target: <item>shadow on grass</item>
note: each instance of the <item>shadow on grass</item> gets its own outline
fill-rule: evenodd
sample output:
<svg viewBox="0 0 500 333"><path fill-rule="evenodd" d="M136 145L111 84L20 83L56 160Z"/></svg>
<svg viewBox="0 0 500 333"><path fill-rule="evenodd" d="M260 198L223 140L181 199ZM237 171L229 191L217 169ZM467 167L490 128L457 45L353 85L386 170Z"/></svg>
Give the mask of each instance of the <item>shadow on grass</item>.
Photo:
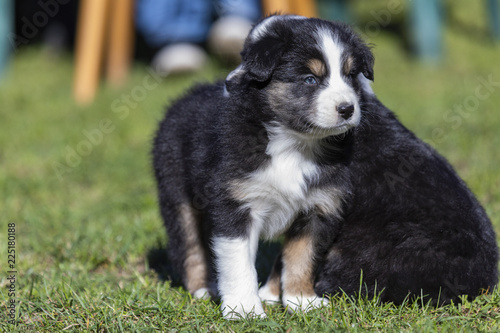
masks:
<svg viewBox="0 0 500 333"><path fill-rule="evenodd" d="M150 249L147 254L147 261L151 269L156 272L161 280L166 281L170 281L172 287L177 287L182 286L181 276L173 269L173 265L171 264L167 254L166 246L159 243ZM270 273L275 260L281 250L281 242L277 241L260 241L257 255L256 266L259 283L264 283Z"/></svg>

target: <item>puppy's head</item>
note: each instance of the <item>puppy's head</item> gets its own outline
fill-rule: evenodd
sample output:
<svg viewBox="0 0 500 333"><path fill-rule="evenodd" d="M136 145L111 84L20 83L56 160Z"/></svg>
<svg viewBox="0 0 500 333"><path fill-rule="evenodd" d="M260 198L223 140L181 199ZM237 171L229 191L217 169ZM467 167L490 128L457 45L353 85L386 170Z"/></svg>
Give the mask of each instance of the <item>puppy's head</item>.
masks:
<svg viewBox="0 0 500 333"><path fill-rule="evenodd" d="M229 95L240 88L247 87L258 89L272 112L273 119L281 125L303 135L317 137L323 137L341 134L360 123L360 99L363 94L372 93L367 80L373 80L373 67L374 59L370 50L356 34L346 25L317 19L310 19L298 16L271 16L262 20L252 29L247 38L242 53L242 63L226 78L226 88Z"/></svg>

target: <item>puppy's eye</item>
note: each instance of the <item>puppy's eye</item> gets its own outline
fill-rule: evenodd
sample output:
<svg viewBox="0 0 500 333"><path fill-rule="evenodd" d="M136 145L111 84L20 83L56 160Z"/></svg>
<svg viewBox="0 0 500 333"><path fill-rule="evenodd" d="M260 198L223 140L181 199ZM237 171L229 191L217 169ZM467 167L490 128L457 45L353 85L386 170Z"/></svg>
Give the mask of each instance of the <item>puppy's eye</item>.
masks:
<svg viewBox="0 0 500 333"><path fill-rule="evenodd" d="M309 85L314 85L318 84L318 83L315 77L313 76L309 76L304 79L304 83L308 84Z"/></svg>

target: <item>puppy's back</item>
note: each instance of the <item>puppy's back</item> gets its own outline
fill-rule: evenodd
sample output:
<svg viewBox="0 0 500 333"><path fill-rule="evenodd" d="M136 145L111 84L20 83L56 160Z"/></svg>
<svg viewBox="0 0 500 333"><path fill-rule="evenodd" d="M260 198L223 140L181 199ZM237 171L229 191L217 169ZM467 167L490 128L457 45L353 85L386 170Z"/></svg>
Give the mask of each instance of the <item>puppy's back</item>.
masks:
<svg viewBox="0 0 500 333"><path fill-rule="evenodd" d="M223 109L220 105L224 103L223 86L220 82L215 84L203 84L195 86L168 108L165 116L160 124L155 137L152 150L153 160L153 165L160 197L160 206L162 201L175 202L179 205L181 201L191 201L192 192L197 185L203 185L207 180L207 175L199 170L204 170L215 143L214 131L217 127Z"/></svg>
<svg viewBox="0 0 500 333"><path fill-rule="evenodd" d="M168 108L164 119L161 123L157 134L164 132L172 132L183 133L183 130L192 129L198 126L206 127L218 116L217 113L222 109L218 108L223 98L223 84L219 82L214 84L200 84L195 86L191 89L183 96L177 100Z"/></svg>

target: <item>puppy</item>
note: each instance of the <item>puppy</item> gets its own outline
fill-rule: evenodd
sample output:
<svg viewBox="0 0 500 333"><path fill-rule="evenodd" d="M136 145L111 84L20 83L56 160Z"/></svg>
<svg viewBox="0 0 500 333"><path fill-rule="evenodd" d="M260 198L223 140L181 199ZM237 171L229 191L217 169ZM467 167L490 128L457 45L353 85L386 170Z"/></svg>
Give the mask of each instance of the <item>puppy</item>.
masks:
<svg viewBox="0 0 500 333"><path fill-rule="evenodd" d="M459 273L457 282L472 281L467 290L486 288L496 282L496 244L491 225L482 209L448 164L431 149L409 133L375 97L368 82L373 79L373 55L359 37L346 25L296 16L271 16L260 21L249 33L242 52L242 63L220 83L197 86L170 108L160 125L154 142L153 161L158 188L160 209L167 230L169 255L186 288L197 298L219 293L224 318L235 319L246 316L265 316L261 301L281 301L291 310L307 310L323 305L324 299L319 296L359 282L360 270L377 280L383 274L402 291L406 286L401 280L423 287L420 282L440 284L433 271L426 271L424 267ZM284 234L284 245L273 274L259 293L255 265L259 238L270 239ZM395 164L406 155L419 162L413 173L401 176ZM384 171L396 177L379 180ZM450 259L460 262L449 267Z"/></svg>

